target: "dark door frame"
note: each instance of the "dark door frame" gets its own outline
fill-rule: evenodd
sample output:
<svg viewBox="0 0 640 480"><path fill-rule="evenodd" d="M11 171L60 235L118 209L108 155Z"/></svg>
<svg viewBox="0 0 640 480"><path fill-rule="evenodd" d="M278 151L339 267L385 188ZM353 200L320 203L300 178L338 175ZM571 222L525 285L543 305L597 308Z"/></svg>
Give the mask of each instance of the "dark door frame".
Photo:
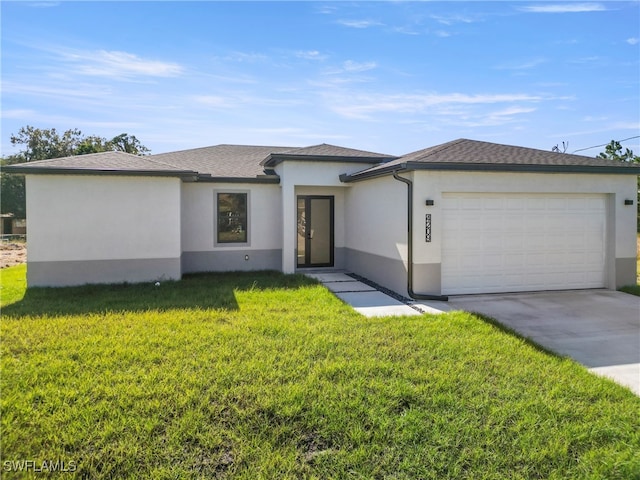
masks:
<svg viewBox="0 0 640 480"><path fill-rule="evenodd" d="M335 248L334 227L334 209L335 197L332 195L297 195L296 202L296 207L300 200L304 200L305 204L305 254L304 263L298 263L298 258L296 258L296 264L297 268L332 267L334 266L334 252ZM307 230L306 226L311 224L312 211L311 206L311 200L315 199L328 199L330 202L329 206L330 210L330 233L329 231L330 241L329 249L330 261L327 263L311 263L311 233Z"/></svg>

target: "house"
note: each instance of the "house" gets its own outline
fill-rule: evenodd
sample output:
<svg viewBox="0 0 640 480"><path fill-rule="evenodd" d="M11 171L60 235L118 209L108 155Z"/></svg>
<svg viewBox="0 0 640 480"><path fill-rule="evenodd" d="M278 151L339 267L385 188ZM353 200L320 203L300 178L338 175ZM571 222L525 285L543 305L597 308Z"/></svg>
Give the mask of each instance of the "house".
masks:
<svg viewBox="0 0 640 480"><path fill-rule="evenodd" d="M599 288L613 289L636 281L636 204L638 166L602 159L461 139L399 157L323 144L304 148L224 145L139 157L116 151L34 162L6 167L7 171L26 174L28 239L28 285L55 286L110 282L137 282L179 278L189 272L274 269L289 273L311 268L344 269L357 273L401 294L419 298L440 298L453 294Z"/></svg>
<svg viewBox="0 0 640 480"><path fill-rule="evenodd" d="M22 218L16 218L14 213L6 213L4 214L0 214L1 224L1 234L3 235L3 239L6 236L10 237L15 236L24 236L26 233L26 219Z"/></svg>

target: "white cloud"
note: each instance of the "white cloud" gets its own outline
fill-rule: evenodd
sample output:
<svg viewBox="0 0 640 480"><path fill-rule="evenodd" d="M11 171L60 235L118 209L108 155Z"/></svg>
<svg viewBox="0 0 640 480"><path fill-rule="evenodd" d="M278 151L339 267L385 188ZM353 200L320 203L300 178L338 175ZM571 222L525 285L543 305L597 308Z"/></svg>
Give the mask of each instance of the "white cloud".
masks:
<svg viewBox="0 0 640 480"><path fill-rule="evenodd" d="M460 93L449 93L447 94L390 94L341 96L332 100L333 110L346 117L365 119L379 113L416 114L428 113L432 114L462 116L469 110L464 108L492 104L523 102L534 103L548 99L540 95L520 94L478 94L472 95ZM506 109L493 113L494 116L507 116L532 111L530 107L507 107Z"/></svg>
<svg viewBox="0 0 640 480"><path fill-rule="evenodd" d="M84 84L78 83L71 87L67 86L63 87L32 84L24 82L18 82L4 81L2 87L4 93L18 94L45 97L49 97L58 99L63 98L67 99L76 98L82 98L84 102L87 99L92 99L110 94L110 89L103 86L92 84Z"/></svg>
<svg viewBox="0 0 640 480"><path fill-rule="evenodd" d="M353 61L352 60L348 60L343 63L343 68L345 72L361 72L371 70L376 68L377 66L376 62L366 62L362 63Z"/></svg>
<svg viewBox="0 0 640 480"><path fill-rule="evenodd" d="M327 55L321 54L319 51L315 50L309 50L307 51L299 51L295 52L295 55L299 58L305 59L308 60L325 60L327 57Z"/></svg>
<svg viewBox="0 0 640 480"><path fill-rule="evenodd" d="M14 119L27 119L31 118L35 115L36 111L29 109L11 109L7 110L3 110L0 114L1 118Z"/></svg>
<svg viewBox="0 0 640 480"><path fill-rule="evenodd" d="M112 51L101 50L97 51L69 52L62 52L63 59L75 66L75 71L85 75L117 78L150 77L172 77L180 75L183 71L183 67L175 63L144 59L134 54L120 51Z"/></svg>
<svg viewBox="0 0 640 480"><path fill-rule="evenodd" d="M414 35L419 35L421 34L412 27L405 26L401 26L399 27L393 27L393 31L400 34L409 35L416 36Z"/></svg>
<svg viewBox="0 0 640 480"><path fill-rule="evenodd" d="M459 23L464 23L468 24L476 22L477 20L469 16L459 15L450 15L446 16L440 15L432 15L429 17L441 24L449 26Z"/></svg>
<svg viewBox="0 0 640 480"><path fill-rule="evenodd" d="M519 10L534 13L576 13L587 12L606 11L607 9L605 6L599 3L565 3L563 4L543 4L520 7Z"/></svg>
<svg viewBox="0 0 640 480"><path fill-rule="evenodd" d="M369 62L358 62L351 60L343 61L340 66L331 67L326 69L323 73L325 75L329 75L352 74L365 72L377 68L377 63L373 61ZM351 76L343 78L333 79L331 83L346 83L354 81L354 77ZM317 82L313 82L311 83L317 84Z"/></svg>
<svg viewBox="0 0 640 480"><path fill-rule="evenodd" d="M530 113L536 111L536 108L528 107L523 107L513 106L515 107L510 107L497 111L489 113L490 115L495 117L510 116L526 113Z"/></svg>
<svg viewBox="0 0 640 480"><path fill-rule="evenodd" d="M265 55L257 53L234 52L224 58L227 60L233 61L241 63L258 63L267 61L270 58Z"/></svg>
<svg viewBox="0 0 640 480"><path fill-rule="evenodd" d="M362 29L371 27L375 26L379 26L384 25L378 21L366 19L358 20L347 20L341 19L336 22L340 24L351 28L355 28Z"/></svg>
<svg viewBox="0 0 640 480"><path fill-rule="evenodd" d="M331 14L335 13L338 9L337 7L333 6L326 5L323 5L316 7L316 12L320 14Z"/></svg>
<svg viewBox="0 0 640 480"><path fill-rule="evenodd" d="M279 99L277 96L270 97L241 92L231 92L215 95L194 95L189 98L199 106L217 109L237 109L248 105L252 107L297 107L304 103L304 100L296 98L288 94Z"/></svg>
<svg viewBox="0 0 640 480"><path fill-rule="evenodd" d="M213 95L200 95L198 96L194 96L193 99L197 104L209 107L218 108L227 108L231 107L235 104L229 101L229 97L225 97Z"/></svg>
<svg viewBox="0 0 640 480"><path fill-rule="evenodd" d="M630 45L635 45L639 43L639 39L636 37L632 37L630 38L629 38L625 41Z"/></svg>
<svg viewBox="0 0 640 480"><path fill-rule="evenodd" d="M526 70L534 68L546 62L546 60L542 58L533 59L521 62L515 63L510 63L499 65L496 68L500 70Z"/></svg>

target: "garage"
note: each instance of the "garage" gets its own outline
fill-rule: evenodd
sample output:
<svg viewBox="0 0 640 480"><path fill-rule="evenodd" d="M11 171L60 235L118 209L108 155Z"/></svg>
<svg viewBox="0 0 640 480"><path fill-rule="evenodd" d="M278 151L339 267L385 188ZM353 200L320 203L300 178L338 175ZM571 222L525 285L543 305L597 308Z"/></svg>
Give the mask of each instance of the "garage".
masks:
<svg viewBox="0 0 640 480"><path fill-rule="evenodd" d="M530 193L442 193L442 294L464 294L598 288L605 288L607 212L607 195L601 194Z"/></svg>

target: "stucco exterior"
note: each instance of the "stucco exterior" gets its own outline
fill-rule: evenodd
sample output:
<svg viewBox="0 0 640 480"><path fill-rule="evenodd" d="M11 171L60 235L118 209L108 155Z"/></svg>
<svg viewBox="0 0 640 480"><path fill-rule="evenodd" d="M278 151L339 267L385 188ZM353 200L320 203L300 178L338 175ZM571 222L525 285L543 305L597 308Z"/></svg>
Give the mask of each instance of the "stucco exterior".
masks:
<svg viewBox="0 0 640 480"><path fill-rule="evenodd" d="M581 203L583 213L597 208L598 229L594 235L584 233L582 238L602 238L594 242L600 279L584 284L586 288L604 287L613 289L636 281L636 174L640 169L601 160L463 139L398 157L326 145L298 148L223 145L146 157L114 152L50 160L11 168L27 177L28 279L29 286L52 286L175 279L193 272L272 269L290 273L321 265L355 272L403 295L445 295L465 269L451 270L452 246L461 235L450 224L469 225L468 207L455 208L465 214L454 223L451 199L514 202L523 195L531 201ZM220 194L240 193L246 205L246 225L242 207L241 240L231 243L226 239L218 240L218 199ZM560 216L560 207L552 206L556 224L571 217L572 211ZM311 260L310 251L322 253L323 261ZM538 221L544 222L548 211L538 211ZM563 253L559 248L552 252L558 259ZM475 275L479 281L485 272L480 269ZM561 288L564 284L555 282L550 288ZM413 214L408 222L409 200ZM474 232L466 228L465 235L472 237ZM497 287L508 292L509 284ZM494 249L492 232L488 236Z"/></svg>
<svg viewBox="0 0 640 480"><path fill-rule="evenodd" d="M615 175L569 174L546 174L499 172L434 172L416 171L414 175L416 188L414 200L414 221L419 225L424 223L424 214L428 212L432 214L432 243L423 242L421 229L414 230L414 261L418 269L442 264L441 224L442 220L442 195L447 192L492 192L588 194L607 194L608 207L606 230L606 238L607 250L606 254L607 270L606 287L614 289L635 282L635 267L631 273L630 264L635 265L636 247L635 208L624 204L624 199L636 199L636 182L634 177ZM416 288L433 287L433 283L423 278L416 278ZM429 207L425 206L425 201L428 197L434 200L434 206Z"/></svg>
<svg viewBox="0 0 640 480"><path fill-rule="evenodd" d="M266 185L210 183L183 183L181 195L182 203L182 221L181 228L182 250L182 273L213 271L280 269L282 262L282 229L280 188L276 185ZM224 193L232 193L236 192L248 194L248 242L241 244L217 244L215 239L216 197L217 192Z"/></svg>
<svg viewBox="0 0 640 480"><path fill-rule="evenodd" d="M287 161L276 166L275 171L280 177L282 232L283 232L282 245L283 256L281 270L286 273L294 273L296 269L296 241L297 229L296 220L297 216L296 207L296 201L297 195L314 194L333 195L347 187L339 178L341 174L357 172L365 167L361 164L347 164L343 162L319 162ZM337 205L343 202L343 196L337 193L335 210L336 216L336 247L342 249L347 244L344 238L344 210L339 209ZM344 257L342 250L335 257L339 259Z"/></svg>
<svg viewBox="0 0 640 480"><path fill-rule="evenodd" d="M613 289L635 283L636 247L636 206L625 205L625 199L636 199L636 182L633 176L578 174L547 174L500 172L428 171L414 171L401 175L414 183L413 214L413 279L415 292L439 296L442 292L441 274L442 254L443 195L449 192L463 193L467 192L522 193L605 194L607 199L606 230L606 287ZM407 187L389 175L378 178L353 184L347 196L346 214L347 222L347 267L395 291L407 295ZM425 216L431 214L431 242L425 242ZM427 207L426 200L433 200L433 205Z"/></svg>
<svg viewBox="0 0 640 480"><path fill-rule="evenodd" d="M176 178L158 178L63 175L26 175L27 203L28 257L27 279L30 286L78 285L88 283L136 282L157 279L178 279L181 275L180 263L181 247L180 229L181 217L181 181Z"/></svg>
<svg viewBox="0 0 640 480"><path fill-rule="evenodd" d="M351 184L346 196L345 216L347 228L346 237L346 268L357 273L406 296L407 278L407 199L406 186L390 177L383 177L368 181Z"/></svg>

